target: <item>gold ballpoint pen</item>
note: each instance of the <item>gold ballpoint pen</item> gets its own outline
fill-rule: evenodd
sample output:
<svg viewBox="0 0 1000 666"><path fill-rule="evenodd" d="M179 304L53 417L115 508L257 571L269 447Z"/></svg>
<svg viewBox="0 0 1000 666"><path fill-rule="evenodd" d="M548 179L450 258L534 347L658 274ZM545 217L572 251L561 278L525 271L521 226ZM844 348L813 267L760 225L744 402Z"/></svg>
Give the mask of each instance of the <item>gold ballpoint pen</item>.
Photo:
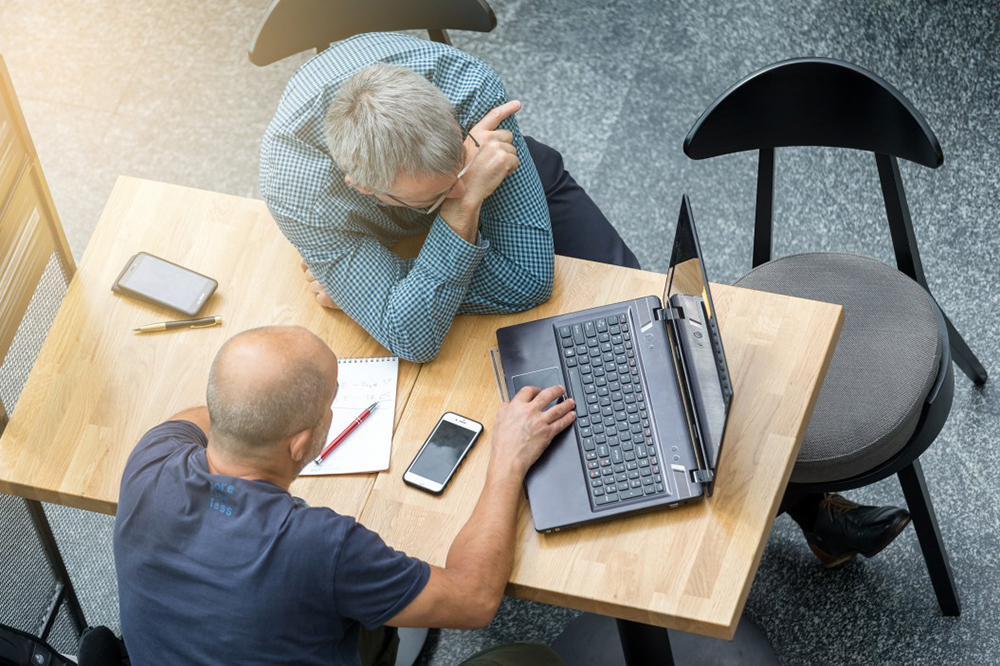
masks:
<svg viewBox="0 0 1000 666"><path fill-rule="evenodd" d="M219 316L214 316L192 320L182 320L156 323L139 327L133 330L137 333L144 333L169 330L179 328L205 328L221 324L223 319Z"/></svg>

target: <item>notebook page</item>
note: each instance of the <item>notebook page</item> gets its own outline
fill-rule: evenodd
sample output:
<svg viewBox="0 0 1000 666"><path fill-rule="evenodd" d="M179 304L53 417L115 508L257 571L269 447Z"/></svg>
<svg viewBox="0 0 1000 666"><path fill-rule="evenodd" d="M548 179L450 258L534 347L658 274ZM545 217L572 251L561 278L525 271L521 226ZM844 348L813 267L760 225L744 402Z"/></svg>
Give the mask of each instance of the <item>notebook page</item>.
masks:
<svg viewBox="0 0 1000 666"><path fill-rule="evenodd" d="M319 465L311 461L299 475L324 475L378 472L389 468L398 372L398 357L381 357L383 358L338 359L338 377L339 389L332 407L332 421L324 446L332 441L371 404L377 402L377 408L358 426Z"/></svg>

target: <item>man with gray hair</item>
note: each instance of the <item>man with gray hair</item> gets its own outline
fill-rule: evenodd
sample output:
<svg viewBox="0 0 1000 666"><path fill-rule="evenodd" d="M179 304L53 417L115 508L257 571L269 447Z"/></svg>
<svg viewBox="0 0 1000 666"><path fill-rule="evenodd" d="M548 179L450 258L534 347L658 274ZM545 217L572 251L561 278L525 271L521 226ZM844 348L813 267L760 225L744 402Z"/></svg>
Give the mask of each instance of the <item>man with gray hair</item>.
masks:
<svg viewBox="0 0 1000 666"><path fill-rule="evenodd" d="M352 518L325 508L311 508L289 495L290 484L322 448L332 419L331 406L337 391L337 358L326 344L304 328L270 327L241 332L222 345L208 375L207 406L186 410L146 432L132 452L123 475L114 530L114 546L123 636L132 665L199 664L393 665L397 643L395 627L483 628L495 616L512 568L518 504L524 475L550 441L576 417L572 399L544 409L563 393L563 387L525 388L500 408L491 434L489 467L479 501L450 548L444 568L433 566L394 550ZM556 666L562 662L545 646L519 643L492 648L462 663L468 666Z"/></svg>
<svg viewBox="0 0 1000 666"><path fill-rule="evenodd" d="M450 46L396 33L371 33L337 43L302 66L288 84L261 145L260 182L262 194L280 229L301 254L309 285L323 306L342 309L392 352L411 361L425 362L435 358L456 314L520 311L544 302L552 292L554 253L638 268L637 260L601 212L567 173L559 153L521 134L514 115L522 105L509 98L497 74L482 62ZM417 258L403 260L388 249L402 238L427 235Z"/></svg>

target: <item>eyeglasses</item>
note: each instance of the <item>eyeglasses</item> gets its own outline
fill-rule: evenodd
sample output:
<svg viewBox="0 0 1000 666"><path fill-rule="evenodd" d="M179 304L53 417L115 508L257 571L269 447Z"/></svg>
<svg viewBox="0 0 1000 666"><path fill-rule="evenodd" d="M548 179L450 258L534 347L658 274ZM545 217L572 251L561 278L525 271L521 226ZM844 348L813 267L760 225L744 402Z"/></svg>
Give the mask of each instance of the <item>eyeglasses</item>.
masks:
<svg viewBox="0 0 1000 666"><path fill-rule="evenodd" d="M440 196L432 206L424 208L412 206L404 202L390 194L384 193L381 195L390 199L400 206L404 207L419 213L426 215L433 213L445 200L460 180L466 174L473 164L478 156L481 146L474 136L463 128L463 143L466 138L470 138L475 146L476 150L469 162L458 173L455 180Z"/></svg>

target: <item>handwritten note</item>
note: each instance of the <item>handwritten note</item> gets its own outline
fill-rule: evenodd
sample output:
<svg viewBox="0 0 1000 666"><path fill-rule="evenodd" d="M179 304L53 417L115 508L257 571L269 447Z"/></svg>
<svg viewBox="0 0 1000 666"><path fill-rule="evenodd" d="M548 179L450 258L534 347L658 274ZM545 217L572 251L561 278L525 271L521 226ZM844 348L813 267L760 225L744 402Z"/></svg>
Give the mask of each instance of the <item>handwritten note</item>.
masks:
<svg viewBox="0 0 1000 666"><path fill-rule="evenodd" d="M332 423L324 443L330 443L371 404L377 403L376 409L319 464L312 462L303 469L300 475L325 475L376 472L389 469L398 372L398 358L393 357L358 359L338 359L338 392L332 407Z"/></svg>

